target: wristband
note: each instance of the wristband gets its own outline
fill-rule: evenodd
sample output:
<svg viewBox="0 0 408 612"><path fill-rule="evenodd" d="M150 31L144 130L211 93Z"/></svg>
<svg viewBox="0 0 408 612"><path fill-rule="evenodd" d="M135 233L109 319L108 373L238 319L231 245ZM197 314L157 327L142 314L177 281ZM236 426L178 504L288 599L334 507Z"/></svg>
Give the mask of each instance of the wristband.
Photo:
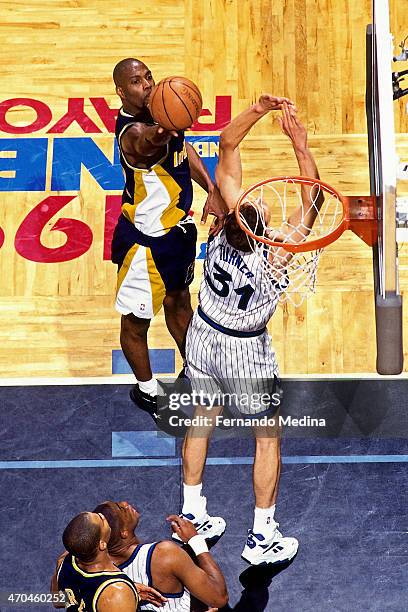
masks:
<svg viewBox="0 0 408 612"><path fill-rule="evenodd" d="M197 534L191 538L190 539L187 543L193 551L196 556L209 551L205 540L203 536Z"/></svg>

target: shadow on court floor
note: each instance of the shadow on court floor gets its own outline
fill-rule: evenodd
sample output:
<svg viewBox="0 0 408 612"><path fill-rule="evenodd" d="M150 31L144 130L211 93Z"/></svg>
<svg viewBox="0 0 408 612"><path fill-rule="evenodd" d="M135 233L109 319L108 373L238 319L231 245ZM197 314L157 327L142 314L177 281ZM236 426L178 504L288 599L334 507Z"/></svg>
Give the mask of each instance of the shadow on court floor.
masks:
<svg viewBox="0 0 408 612"><path fill-rule="evenodd" d="M240 557L252 519L253 505L250 458L253 451L253 440L220 439L213 442L209 451L214 463L206 467L204 491L210 513L225 516L228 531L212 551L226 576L230 595L230 610L245 612L297 612L404 611L408 600L408 557L407 470L408 448L404 427L400 427L401 437L384 435L375 438L376 428L371 426L369 438L349 438L299 437L284 439L282 447L285 463L282 474L277 516L282 532L300 539L299 554L289 566L273 571L269 568L250 568ZM143 513L138 533L145 542L170 537L165 521L167 514L179 511L181 474L177 459L180 455L180 441L164 450L168 456L149 458L146 445L128 458L113 443L112 432L152 431L153 422L128 401L129 386L124 385L86 385L39 387L1 387L0 395L3 419L0 456L2 501L1 509L0 592L47 592L57 556L62 552L61 533L70 518L106 499L130 500ZM398 415L399 423L407 413L407 381L388 381L394 385L387 411ZM0 610L50 610L49 606L9 606L1 603ZM360 396L359 405L367 395L349 387L341 392L347 398ZM315 387L316 393L325 394L322 387ZM343 434L340 423L337 433Z"/></svg>

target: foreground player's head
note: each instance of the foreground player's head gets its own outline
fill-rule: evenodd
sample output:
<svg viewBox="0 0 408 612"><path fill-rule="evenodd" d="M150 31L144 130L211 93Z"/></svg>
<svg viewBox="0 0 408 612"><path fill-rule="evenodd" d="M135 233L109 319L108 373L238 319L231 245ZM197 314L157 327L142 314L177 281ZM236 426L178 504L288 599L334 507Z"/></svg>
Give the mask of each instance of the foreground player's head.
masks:
<svg viewBox="0 0 408 612"><path fill-rule="evenodd" d="M270 214L268 208L265 204L249 203L244 203L240 209L240 217L251 231L258 236L263 236L266 227L268 223ZM226 217L224 228L226 238L229 244L234 248L246 252L252 251L251 244L252 239L241 229L236 218L235 211L233 211Z"/></svg>
<svg viewBox="0 0 408 612"><path fill-rule="evenodd" d="M117 93L121 99L125 109L134 112L138 110L142 110L147 107L151 91L155 83L150 70L144 63L137 59L133 58L127 58L120 61L115 67L113 71L113 79L115 83Z"/></svg>
<svg viewBox="0 0 408 612"><path fill-rule="evenodd" d="M94 512L103 514L107 521L111 529L111 536L109 542L109 549L115 548L118 544L132 537L140 519L140 515L136 508L126 501L115 502L111 501L105 501L96 507Z"/></svg>
<svg viewBox="0 0 408 612"><path fill-rule="evenodd" d="M105 517L101 514L89 512L82 512L71 520L65 529L62 537L64 546L66 550L80 561L89 563L95 560L99 555L107 552L107 546L111 533L111 529Z"/></svg>

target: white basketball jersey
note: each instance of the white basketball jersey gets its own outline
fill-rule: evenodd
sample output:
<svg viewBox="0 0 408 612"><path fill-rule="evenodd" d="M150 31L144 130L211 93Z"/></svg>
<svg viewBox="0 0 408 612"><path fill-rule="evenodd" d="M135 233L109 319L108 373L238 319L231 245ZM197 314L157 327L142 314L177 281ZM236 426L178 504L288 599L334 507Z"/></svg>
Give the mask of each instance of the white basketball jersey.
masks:
<svg viewBox="0 0 408 612"><path fill-rule="evenodd" d="M204 264L204 271L199 294L199 301L202 311L215 322L225 327L240 331L254 331L265 327L276 309L279 295L283 290L278 283L272 285L265 275L261 260L252 251L247 253L233 248L227 241L223 230L215 238L210 237L207 246L207 252Z"/></svg>
<svg viewBox="0 0 408 612"><path fill-rule="evenodd" d="M157 543L150 543L137 546L137 547L127 562L120 565L120 569L135 582L147 585L152 587L151 563L151 559L153 551ZM184 588L182 592L174 594L162 593L169 600L161 607L157 607L150 603L143 603L139 606L141 611L174 612L190 612L190 592Z"/></svg>

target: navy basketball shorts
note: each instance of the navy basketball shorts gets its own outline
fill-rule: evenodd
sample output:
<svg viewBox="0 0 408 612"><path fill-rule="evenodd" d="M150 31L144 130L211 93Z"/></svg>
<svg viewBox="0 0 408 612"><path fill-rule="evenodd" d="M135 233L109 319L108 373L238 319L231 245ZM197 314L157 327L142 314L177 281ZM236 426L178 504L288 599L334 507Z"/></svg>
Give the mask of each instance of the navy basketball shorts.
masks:
<svg viewBox="0 0 408 612"><path fill-rule="evenodd" d="M196 253L197 230L193 220L188 216L183 219L166 234L156 238L144 235L135 228L122 214L115 229L112 245L112 261L118 265L117 289L115 307L117 311L123 315L131 313L140 318L150 319L159 312L167 293L186 289L191 283L194 277L194 269Z"/></svg>

